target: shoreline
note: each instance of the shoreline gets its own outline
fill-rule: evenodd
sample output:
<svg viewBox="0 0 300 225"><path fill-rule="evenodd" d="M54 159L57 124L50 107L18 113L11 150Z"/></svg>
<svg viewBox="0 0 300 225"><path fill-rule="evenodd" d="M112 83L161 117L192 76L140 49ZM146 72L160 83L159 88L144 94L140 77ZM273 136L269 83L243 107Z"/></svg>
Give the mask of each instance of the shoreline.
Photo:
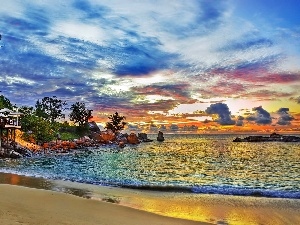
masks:
<svg viewBox="0 0 300 225"><path fill-rule="evenodd" d="M188 221L196 221L201 224L199 221L214 224L251 224L255 225L262 224L296 224L300 222L300 199L294 199L268 198L261 197L206 194L174 193L166 192L141 190L122 188L102 186L72 182L68 181L50 180L39 178L21 176L13 174L0 173L0 184L5 184L29 187L32 192L45 192L54 191L55 195L65 193L81 197L87 201L103 203L120 207L125 207L130 208L137 213L141 211L153 213L157 215L164 216L178 220L185 219Z"/></svg>

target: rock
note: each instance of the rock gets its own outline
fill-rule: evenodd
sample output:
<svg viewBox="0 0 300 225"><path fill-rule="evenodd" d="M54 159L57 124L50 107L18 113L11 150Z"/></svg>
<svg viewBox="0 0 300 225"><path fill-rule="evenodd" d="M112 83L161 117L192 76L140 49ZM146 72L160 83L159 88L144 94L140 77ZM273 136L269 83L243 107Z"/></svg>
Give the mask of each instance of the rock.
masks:
<svg viewBox="0 0 300 225"><path fill-rule="evenodd" d="M19 153L13 150L12 149L9 153L9 157L12 158L16 159L17 158L22 158L23 156Z"/></svg>
<svg viewBox="0 0 300 225"><path fill-rule="evenodd" d="M123 142L125 144L129 141L127 140L128 134L117 133L116 135L116 139L117 143Z"/></svg>
<svg viewBox="0 0 300 225"><path fill-rule="evenodd" d="M110 142L115 140L116 136L115 135L111 130L106 130L108 131L102 131L100 134L100 141L106 143Z"/></svg>
<svg viewBox="0 0 300 225"><path fill-rule="evenodd" d="M148 139L148 138L146 133L138 133L138 139L143 142L151 142L154 140Z"/></svg>
<svg viewBox="0 0 300 225"><path fill-rule="evenodd" d="M160 130L158 133L157 141L161 141L160 142L164 141L164 137L162 132Z"/></svg>
<svg viewBox="0 0 300 225"><path fill-rule="evenodd" d="M15 151L20 154L24 157L32 157L32 152L29 150L25 148L23 148L19 146L17 146L17 149L16 147Z"/></svg>
<svg viewBox="0 0 300 225"><path fill-rule="evenodd" d="M235 142L241 142L242 141L241 138L237 137L232 141Z"/></svg>
<svg viewBox="0 0 300 225"><path fill-rule="evenodd" d="M93 132L100 133L100 129L96 123L97 122L92 121L94 122L88 122L89 130Z"/></svg>
<svg viewBox="0 0 300 225"><path fill-rule="evenodd" d="M296 136L286 136L275 133L273 133L269 136L257 136L257 135L245 137L246 138L240 138L238 137L233 140L233 142L300 142L300 137Z"/></svg>
<svg viewBox="0 0 300 225"><path fill-rule="evenodd" d="M127 137L127 139L129 144L139 144L140 142L136 134L132 133Z"/></svg>
<svg viewBox="0 0 300 225"><path fill-rule="evenodd" d="M99 141L101 140L101 137L99 133L95 132L91 132L90 134L90 138L94 140Z"/></svg>
<svg viewBox="0 0 300 225"><path fill-rule="evenodd" d="M145 133L138 133L138 138L139 140L143 140L147 139L147 134Z"/></svg>
<svg viewBox="0 0 300 225"><path fill-rule="evenodd" d="M121 141L121 143L120 141L118 145L120 148L124 148L125 147L125 143Z"/></svg>

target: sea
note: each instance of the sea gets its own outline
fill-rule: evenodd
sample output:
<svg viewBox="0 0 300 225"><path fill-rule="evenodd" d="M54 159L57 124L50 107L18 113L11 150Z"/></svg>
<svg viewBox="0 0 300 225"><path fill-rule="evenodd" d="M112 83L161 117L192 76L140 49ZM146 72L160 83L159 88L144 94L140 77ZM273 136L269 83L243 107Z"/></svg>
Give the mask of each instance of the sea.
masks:
<svg viewBox="0 0 300 225"><path fill-rule="evenodd" d="M249 135L182 134L164 134L165 142L156 142L156 135L147 135L154 142L146 142L135 145L128 144L123 148L113 145L105 145L87 150L75 151L77 153L37 155L30 158L12 159L0 159L0 173L8 173L31 177L36 177L54 180L70 181L88 184L157 191L193 193L198 194L215 194L280 198L300 199L300 143L266 142L244 142L238 143L232 141L236 137L244 137Z"/></svg>

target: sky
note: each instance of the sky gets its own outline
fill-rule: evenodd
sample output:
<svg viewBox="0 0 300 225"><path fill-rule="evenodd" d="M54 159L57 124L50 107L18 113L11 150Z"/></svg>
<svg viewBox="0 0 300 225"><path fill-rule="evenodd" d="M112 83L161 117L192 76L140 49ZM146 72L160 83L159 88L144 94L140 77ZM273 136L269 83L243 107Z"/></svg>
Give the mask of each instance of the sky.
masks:
<svg viewBox="0 0 300 225"><path fill-rule="evenodd" d="M84 102L89 109L93 109L93 120L102 125L108 121L107 117L116 111L125 116L130 131L196 132L200 133L223 132L300 132L300 0L185 0L65 0L1 0L0 15L0 92L18 106L34 106L38 99L55 96L67 102L69 107L76 102Z"/></svg>

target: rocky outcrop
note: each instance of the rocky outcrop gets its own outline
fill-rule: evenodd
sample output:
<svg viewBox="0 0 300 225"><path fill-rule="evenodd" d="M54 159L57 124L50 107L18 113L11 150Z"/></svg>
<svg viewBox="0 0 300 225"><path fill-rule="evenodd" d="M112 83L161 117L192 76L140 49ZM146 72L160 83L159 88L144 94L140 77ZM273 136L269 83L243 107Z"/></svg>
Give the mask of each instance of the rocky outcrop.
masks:
<svg viewBox="0 0 300 225"><path fill-rule="evenodd" d="M123 134L121 133L117 133L116 136L116 142L118 143L122 142L124 145L128 143L128 139L126 138L128 138L128 134L127 133Z"/></svg>
<svg viewBox="0 0 300 225"><path fill-rule="evenodd" d="M92 132L90 136L91 136L91 138L101 143L108 144L116 140L116 134L111 131L112 130L108 130L106 131L96 132Z"/></svg>
<svg viewBox="0 0 300 225"><path fill-rule="evenodd" d="M138 133L138 139L142 142L151 142L154 140L148 139L148 138L146 133Z"/></svg>
<svg viewBox="0 0 300 225"><path fill-rule="evenodd" d="M91 132L100 133L100 129L96 123L96 122L93 121L91 122L86 123L88 124L89 129Z"/></svg>
<svg viewBox="0 0 300 225"><path fill-rule="evenodd" d="M8 157L11 158L16 158L14 159L18 158L22 158L23 156L23 155L13 150L9 150L11 151L8 151Z"/></svg>
<svg viewBox="0 0 300 225"><path fill-rule="evenodd" d="M0 157L3 158L15 158L30 157L32 156L32 152L28 149L24 147L23 147L17 143L12 141L11 141L7 144L6 144L2 142L1 150L0 153Z"/></svg>
<svg viewBox="0 0 300 225"><path fill-rule="evenodd" d="M255 136L250 136L243 138L236 137L233 141L234 142L300 142L300 137L296 136L288 136L282 135L275 133L273 133L269 136L261 136L253 135Z"/></svg>
<svg viewBox="0 0 300 225"><path fill-rule="evenodd" d="M128 143L131 144L139 144L140 142L136 134L135 133L131 133L127 138Z"/></svg>
<svg viewBox="0 0 300 225"><path fill-rule="evenodd" d="M161 141L165 141L164 140L163 132L160 131L158 132L157 141L163 142Z"/></svg>

